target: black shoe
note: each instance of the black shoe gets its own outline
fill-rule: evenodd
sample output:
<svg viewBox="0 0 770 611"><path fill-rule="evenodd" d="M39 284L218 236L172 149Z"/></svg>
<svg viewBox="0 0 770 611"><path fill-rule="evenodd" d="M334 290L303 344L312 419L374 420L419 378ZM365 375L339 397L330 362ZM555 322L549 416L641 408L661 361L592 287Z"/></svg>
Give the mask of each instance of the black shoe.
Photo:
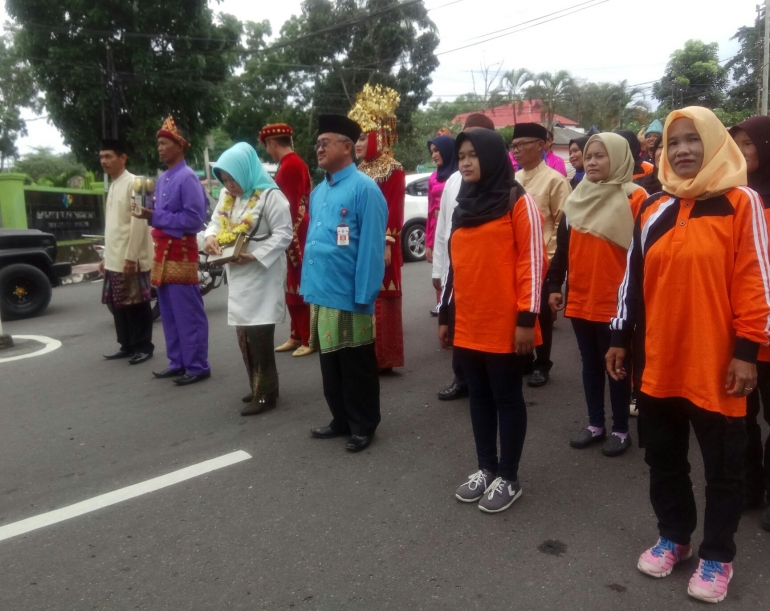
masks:
<svg viewBox="0 0 770 611"><path fill-rule="evenodd" d="M175 378L185 374L185 369L167 369L157 372L153 372L153 374L156 378L160 379Z"/></svg>
<svg viewBox="0 0 770 611"><path fill-rule="evenodd" d="M430 310L430 316L433 317L438 317L439 314L438 313L435 308Z"/></svg>
<svg viewBox="0 0 770 611"><path fill-rule="evenodd" d="M583 449L593 444L606 439L606 429L597 435L594 435L590 429L587 428L583 429L576 435L570 439L570 446L577 449Z"/></svg>
<svg viewBox="0 0 770 611"><path fill-rule="evenodd" d="M762 519L762 528L767 531L770 531L770 503L765 508L763 512Z"/></svg>
<svg viewBox="0 0 770 611"><path fill-rule="evenodd" d="M208 379L211 375L210 371L198 375L184 374L174 378L173 381L176 385L180 386L184 386L189 385Z"/></svg>
<svg viewBox="0 0 770 611"><path fill-rule="evenodd" d="M542 387L546 385L549 380L549 372L535 369L530 377L528 382L528 386L533 387Z"/></svg>
<svg viewBox="0 0 770 611"><path fill-rule="evenodd" d="M243 403L250 403L254 397L253 393L251 391L250 393L246 395L241 399Z"/></svg>
<svg viewBox="0 0 770 611"><path fill-rule="evenodd" d="M129 358L133 357L134 355L131 351L120 350L114 354L106 355L102 356L107 360L115 360Z"/></svg>
<svg viewBox="0 0 770 611"><path fill-rule="evenodd" d="M442 401L450 401L462 398L468 396L468 388L459 385L453 382L449 387L443 390L438 393L438 399Z"/></svg>
<svg viewBox="0 0 770 611"><path fill-rule="evenodd" d="M330 426L324 426L317 428L311 429L311 434L314 438L321 439L329 439L349 435L349 432L339 431L335 429Z"/></svg>
<svg viewBox="0 0 770 611"><path fill-rule="evenodd" d="M368 436L364 436L352 435L348 440L346 444L346 450L353 452L360 452L364 450L369 447L373 439L373 435Z"/></svg>
<svg viewBox="0 0 770 611"><path fill-rule="evenodd" d="M154 356L150 353L135 353L128 361L130 365L135 365L143 363L149 360Z"/></svg>
<svg viewBox="0 0 770 611"><path fill-rule="evenodd" d="M625 439L623 439L617 435L611 433L602 448L602 452L605 456L614 457L622 455L632 444L630 435L626 435Z"/></svg>

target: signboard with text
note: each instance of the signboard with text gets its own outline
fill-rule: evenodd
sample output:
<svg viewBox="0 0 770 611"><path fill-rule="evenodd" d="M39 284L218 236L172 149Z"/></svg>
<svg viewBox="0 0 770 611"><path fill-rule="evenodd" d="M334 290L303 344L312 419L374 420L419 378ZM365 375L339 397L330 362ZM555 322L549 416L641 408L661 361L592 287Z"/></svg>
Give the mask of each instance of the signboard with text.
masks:
<svg viewBox="0 0 770 611"><path fill-rule="evenodd" d="M25 196L28 224L28 228L36 229L53 234L59 242L69 240L81 239L83 235L104 235L104 217L102 197L92 193L70 193L25 189Z"/></svg>

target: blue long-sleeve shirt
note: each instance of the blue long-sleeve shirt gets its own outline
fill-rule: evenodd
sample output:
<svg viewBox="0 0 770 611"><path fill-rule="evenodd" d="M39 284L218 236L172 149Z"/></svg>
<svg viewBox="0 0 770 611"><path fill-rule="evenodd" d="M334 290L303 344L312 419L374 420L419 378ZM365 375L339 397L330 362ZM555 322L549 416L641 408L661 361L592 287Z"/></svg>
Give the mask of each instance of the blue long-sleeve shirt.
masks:
<svg viewBox="0 0 770 611"><path fill-rule="evenodd" d="M156 189L156 201L150 225L176 238L181 238L186 234L196 234L203 229L206 221L207 205L205 192L195 172L183 161L179 165L165 172L159 177Z"/></svg>
<svg viewBox="0 0 770 611"><path fill-rule="evenodd" d="M351 164L317 186L312 192L310 202L310 220L303 263L301 292L306 302L349 312L373 313L375 301L381 288L385 270L384 261L385 237L388 214L387 204L377 184ZM349 228L349 246L337 246L337 228L343 221ZM343 208L348 211L344 219L341 213Z"/></svg>

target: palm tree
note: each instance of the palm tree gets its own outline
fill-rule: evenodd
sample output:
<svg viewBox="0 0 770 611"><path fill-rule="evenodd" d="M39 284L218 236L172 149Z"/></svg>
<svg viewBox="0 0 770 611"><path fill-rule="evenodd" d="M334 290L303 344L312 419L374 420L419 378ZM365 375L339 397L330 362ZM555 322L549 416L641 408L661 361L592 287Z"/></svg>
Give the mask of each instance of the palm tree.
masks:
<svg viewBox="0 0 770 611"><path fill-rule="evenodd" d="M554 115L568 102L573 84L573 79L568 71L562 70L554 74L543 72L536 75L533 80L534 84L527 88L527 96L529 100L540 99L542 103L541 110L541 118L548 129L552 129L554 124Z"/></svg>
<svg viewBox="0 0 770 611"><path fill-rule="evenodd" d="M531 72L524 68L519 69L514 69L507 72L502 76L501 81L503 86L507 92L508 98L512 106L514 120L514 124L518 121L516 120L517 110L521 112L527 87L532 84L534 78Z"/></svg>
<svg viewBox="0 0 770 611"><path fill-rule="evenodd" d="M641 88L637 87L629 88L627 80L623 80L618 84L616 88L619 112L618 117L619 128L623 128L624 124L636 120L642 124L646 123L646 116L650 110L648 103L645 100L645 93Z"/></svg>

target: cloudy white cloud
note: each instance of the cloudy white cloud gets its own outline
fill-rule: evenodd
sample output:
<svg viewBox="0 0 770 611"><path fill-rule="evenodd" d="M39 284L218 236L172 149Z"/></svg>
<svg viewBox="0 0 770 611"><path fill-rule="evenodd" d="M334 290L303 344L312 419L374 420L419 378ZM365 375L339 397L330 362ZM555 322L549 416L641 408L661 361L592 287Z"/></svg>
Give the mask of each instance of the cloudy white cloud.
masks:
<svg viewBox="0 0 770 611"><path fill-rule="evenodd" d="M494 66L502 62L503 70L525 67L535 72L569 70L574 76L596 81L619 81L625 79L631 84L647 84L660 77L671 53L690 38L719 43L721 59L735 55L737 44L729 39L740 26L751 24L755 16L756 0L731 0L728 11L724 3L711 0L645 0L641 2L626 0L556 0L537 2L518 0L425 0L442 39L439 48L441 67L434 73L433 96L447 99L473 90L472 72L483 66ZM215 10L232 14L243 20L269 20L276 34L287 19L300 11L301 0L224 0L215 6ZM60 135L54 127L41 120L29 124L30 135L19 144L22 151L43 144L65 149ZM447 52L484 39L484 35L518 25L524 23L512 34L455 52ZM525 23L562 10L577 12L535 27Z"/></svg>

